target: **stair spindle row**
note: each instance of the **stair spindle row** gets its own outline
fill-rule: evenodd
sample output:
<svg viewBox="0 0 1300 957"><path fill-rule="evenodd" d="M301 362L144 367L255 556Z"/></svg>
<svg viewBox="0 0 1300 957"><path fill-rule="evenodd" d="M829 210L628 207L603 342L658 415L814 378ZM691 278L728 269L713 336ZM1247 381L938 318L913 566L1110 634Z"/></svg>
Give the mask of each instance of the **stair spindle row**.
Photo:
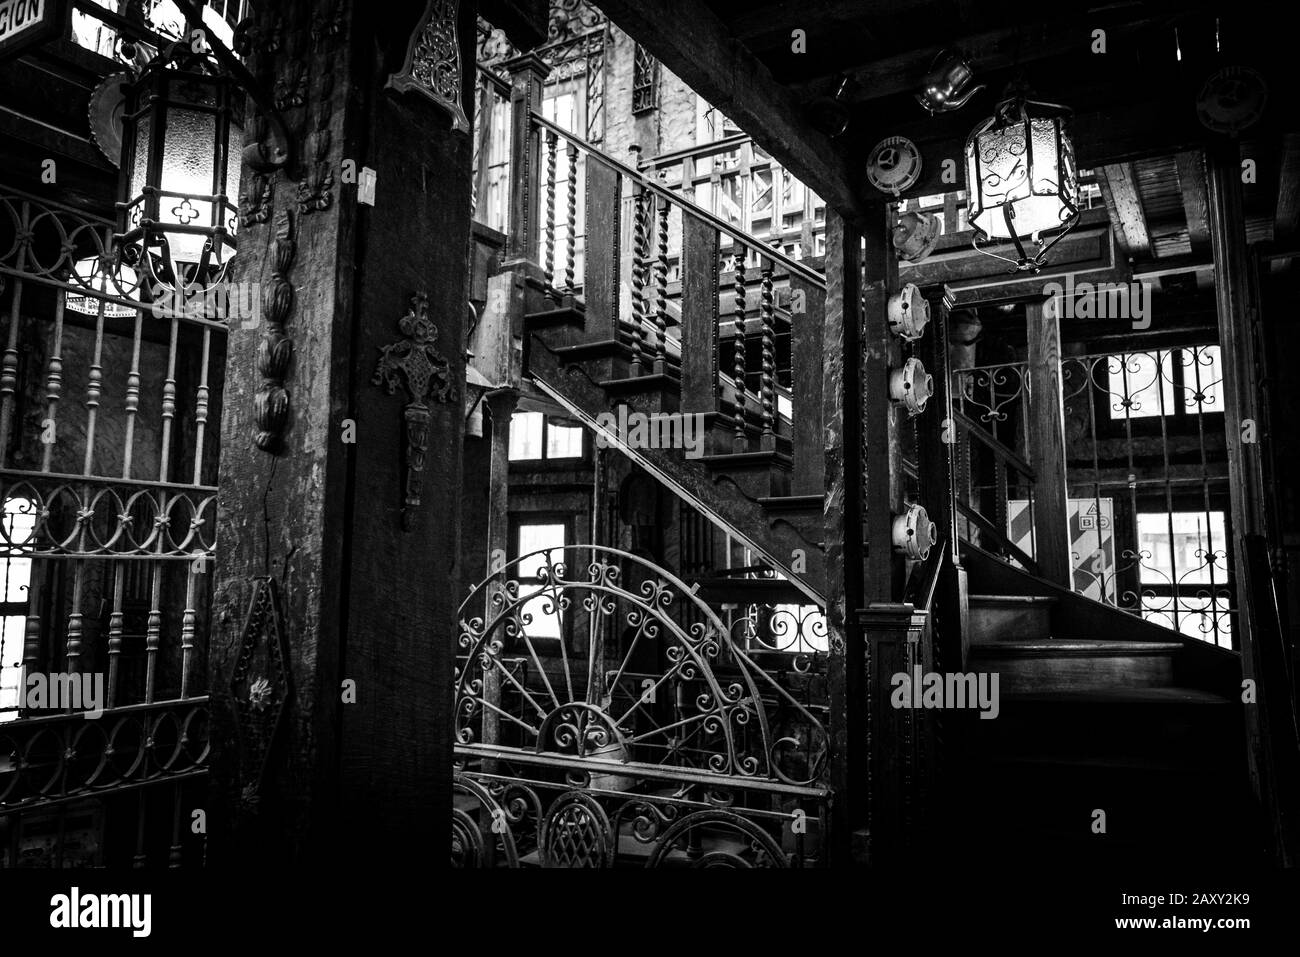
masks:
<svg viewBox="0 0 1300 957"><path fill-rule="evenodd" d="M738 453L747 451L748 446L745 428L745 387L747 362L745 336L746 306L746 292L745 273L746 247L737 241L733 256L734 320L733 366L735 412L733 450Z"/></svg>

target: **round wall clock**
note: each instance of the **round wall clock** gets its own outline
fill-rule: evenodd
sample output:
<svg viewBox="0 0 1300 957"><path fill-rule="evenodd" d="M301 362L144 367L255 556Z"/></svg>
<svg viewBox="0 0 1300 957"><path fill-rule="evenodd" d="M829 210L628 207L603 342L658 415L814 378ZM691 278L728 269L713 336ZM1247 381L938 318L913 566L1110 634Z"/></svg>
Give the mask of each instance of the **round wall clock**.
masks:
<svg viewBox="0 0 1300 957"><path fill-rule="evenodd" d="M131 74L125 72L109 75L96 86L90 97L88 112L92 140L114 167L120 165L122 146L123 115L125 95L123 89L124 84L132 80Z"/></svg>
<svg viewBox="0 0 1300 957"><path fill-rule="evenodd" d="M867 178L873 187L896 196L913 185L918 180L922 166L921 153L913 142L901 135L884 139L872 149L867 159Z"/></svg>
<svg viewBox="0 0 1300 957"><path fill-rule="evenodd" d="M1251 126L1262 116L1267 100L1267 87L1263 78L1256 70L1247 67L1231 66L1218 71L1207 79L1198 96L1196 106L1198 117L1203 126L1216 133L1234 134Z"/></svg>

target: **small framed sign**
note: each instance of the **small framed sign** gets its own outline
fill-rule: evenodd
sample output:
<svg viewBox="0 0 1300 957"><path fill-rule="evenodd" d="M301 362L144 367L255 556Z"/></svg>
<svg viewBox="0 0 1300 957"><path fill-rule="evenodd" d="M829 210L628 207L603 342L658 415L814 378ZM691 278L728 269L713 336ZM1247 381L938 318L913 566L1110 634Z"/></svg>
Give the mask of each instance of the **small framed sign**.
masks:
<svg viewBox="0 0 1300 957"><path fill-rule="evenodd" d="M0 60L17 55L63 33L68 21L68 0L0 0Z"/></svg>

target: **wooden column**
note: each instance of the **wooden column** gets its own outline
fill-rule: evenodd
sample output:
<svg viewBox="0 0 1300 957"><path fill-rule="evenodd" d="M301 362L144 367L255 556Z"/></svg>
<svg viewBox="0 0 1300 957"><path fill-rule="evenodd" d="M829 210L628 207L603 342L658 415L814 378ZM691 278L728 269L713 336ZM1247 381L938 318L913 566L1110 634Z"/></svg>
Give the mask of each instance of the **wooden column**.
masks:
<svg viewBox="0 0 1300 957"><path fill-rule="evenodd" d="M207 853L209 864L245 867L444 859L451 800L451 714L465 381L464 359L472 149L469 132L452 128L448 112L419 90L386 89L424 6L406 2L378 17L364 7L305 0L272 31L273 10L262 4L250 69L267 88L278 77L303 75L303 103L286 110L297 162L269 176L272 197L266 221L245 220L232 281L258 283L263 317L230 326L222 419L219 509L207 516L219 529L209 645L211 771ZM373 382L382 348L411 338L398 324L408 312L437 331L437 340L421 339L439 386L418 409L402 383L392 393ZM344 159L376 171L375 206L359 205L356 184L342 180ZM473 75L474 6L465 4L458 19L461 70ZM251 605L273 579L279 605ZM268 314L282 319L282 334L268 323Z"/></svg>
<svg viewBox="0 0 1300 957"><path fill-rule="evenodd" d="M866 544L865 595L868 602L892 602L901 596L905 562L892 548L892 523L894 515L903 511L901 446L899 436L899 417L907 414L891 401L889 386L890 371L902 365L899 339L889 331L887 312L888 296L898 288L898 257L891 241L893 218L890 203L874 203L867 208L867 222L864 232L864 277L861 356L863 365L861 423L863 435L864 517L864 540Z"/></svg>
<svg viewBox="0 0 1300 957"><path fill-rule="evenodd" d="M1254 301L1246 244L1239 148L1235 140L1224 142L1206 154L1210 233L1213 261L1220 351L1223 374L1224 423L1230 488L1229 542L1237 584L1237 608L1244 608L1250 597L1245 587L1247 562L1244 535L1266 534L1261 517L1263 506L1259 444L1242 443L1243 427L1248 419L1256 425L1256 439L1268 439L1260 434L1254 354ZM1251 785L1271 825L1281 819L1268 743L1260 737L1267 730L1256 705L1244 708ZM1241 613L1234 617L1235 641L1241 652L1242 679L1258 681L1259 655L1250 615Z"/></svg>
<svg viewBox="0 0 1300 957"><path fill-rule="evenodd" d="M791 346L793 413L792 420L792 458L791 495L821 495L825 489L824 460L821 449L823 441L823 391L825 375L825 353L823 345L826 292L824 288L793 274L789 279L793 302L802 294L804 310L800 313L791 308Z"/></svg>
<svg viewBox="0 0 1300 957"><path fill-rule="evenodd" d="M834 792L829 859L835 866L852 863L854 832L864 820L866 769L864 687L865 673L864 646L856 613L862 602L861 409L861 285L860 234L828 207L826 265L827 285L823 342L825 351L824 408L825 509L824 515L827 615L829 642L828 676L830 706L831 782Z"/></svg>
<svg viewBox="0 0 1300 957"><path fill-rule="evenodd" d="M1026 302L1027 366L1029 381L1026 425L1029 460L1036 470L1035 499L1035 560L1041 576L1065 588L1072 588L1073 575L1069 529L1063 406L1060 357L1059 299Z"/></svg>
<svg viewBox="0 0 1300 957"><path fill-rule="evenodd" d="M502 568L510 552L509 539L509 447L511 418L516 408L518 397L514 391L502 391L485 397L491 416L491 439L489 473L487 546L488 563L483 572L485 577ZM485 709L483 715L482 744L499 744L500 716L491 709ZM484 699L493 704L500 704L501 675L498 669L490 669L484 673ZM485 621L490 620L491 608L484 607ZM486 601L491 604L492 592L491 588L485 592Z"/></svg>
<svg viewBox="0 0 1300 957"><path fill-rule="evenodd" d="M953 545L956 533L955 490L956 486L955 451L956 428L953 418L948 337L948 316L953 304L952 291L941 283L921 290L930 308L930 323L922 339L916 344L915 352L933 378L934 390L925 411L916 423L917 441L917 464L921 503L936 526L939 540Z"/></svg>

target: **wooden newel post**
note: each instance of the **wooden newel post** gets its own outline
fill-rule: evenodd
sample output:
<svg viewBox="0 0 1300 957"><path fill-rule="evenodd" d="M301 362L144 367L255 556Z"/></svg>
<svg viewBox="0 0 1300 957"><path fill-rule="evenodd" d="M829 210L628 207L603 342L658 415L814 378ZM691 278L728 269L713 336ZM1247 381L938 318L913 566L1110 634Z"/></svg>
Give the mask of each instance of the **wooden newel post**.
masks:
<svg viewBox="0 0 1300 957"><path fill-rule="evenodd" d="M540 171L542 160L540 132L533 122L531 113L542 108L542 85L551 68L536 53L529 53L506 62L502 66L511 76L511 123L510 196L507 257L509 265L521 259L537 265L540 269L538 248L541 214L541 182Z"/></svg>
<svg viewBox="0 0 1300 957"><path fill-rule="evenodd" d="M925 713L912 706L920 702L919 680L926 667L920 639L924 615L919 620L911 603L874 603L857 613L866 643L867 698L869 711L869 752L870 784L868 804L869 864L878 866L896 861L908 842L908 835L914 814L918 764L918 744L925 736L918 733L918 722L924 721ZM900 686L899 676L907 676Z"/></svg>
<svg viewBox="0 0 1300 957"><path fill-rule="evenodd" d="M1026 303L1028 394L1027 440L1029 459L1036 471L1035 532L1035 559L1042 577L1066 588L1072 588L1073 576L1068 511L1068 496L1060 354L1059 298Z"/></svg>

